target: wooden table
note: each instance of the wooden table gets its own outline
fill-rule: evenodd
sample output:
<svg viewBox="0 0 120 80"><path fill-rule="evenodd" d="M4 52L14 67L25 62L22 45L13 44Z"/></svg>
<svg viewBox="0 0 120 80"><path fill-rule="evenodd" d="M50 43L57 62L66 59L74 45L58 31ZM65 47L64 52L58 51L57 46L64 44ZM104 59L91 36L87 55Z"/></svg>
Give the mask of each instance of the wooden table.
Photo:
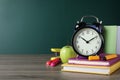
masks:
<svg viewBox="0 0 120 80"><path fill-rule="evenodd" d="M91 74L79 73L63 72L61 72L61 66L59 65L55 67L48 67L45 65L46 61L50 59L51 56L54 56L51 54L42 54L38 55L0 55L0 80L120 80L120 69L111 75L110 76L100 75Z"/></svg>

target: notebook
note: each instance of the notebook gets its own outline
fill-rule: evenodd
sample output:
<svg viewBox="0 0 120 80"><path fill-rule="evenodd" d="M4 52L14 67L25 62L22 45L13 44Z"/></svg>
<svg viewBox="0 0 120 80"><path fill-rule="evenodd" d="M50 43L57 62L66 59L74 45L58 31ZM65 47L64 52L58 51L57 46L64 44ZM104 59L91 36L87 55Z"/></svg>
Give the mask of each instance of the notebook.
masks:
<svg viewBox="0 0 120 80"><path fill-rule="evenodd" d="M116 63L112 65L107 67L108 66L94 66L82 65L68 64L69 63L62 64L62 68L61 71L74 72L79 72L86 73L90 73L94 74L92 73L96 74L100 74L109 75L116 71L116 70L120 68L120 61L116 62Z"/></svg>
<svg viewBox="0 0 120 80"><path fill-rule="evenodd" d="M77 57L75 58L70 58L68 61L69 64L77 64L86 65L99 66L110 66L114 64L119 61L120 61L120 55L118 55L118 57L108 60L97 60L91 61L85 58L81 58Z"/></svg>

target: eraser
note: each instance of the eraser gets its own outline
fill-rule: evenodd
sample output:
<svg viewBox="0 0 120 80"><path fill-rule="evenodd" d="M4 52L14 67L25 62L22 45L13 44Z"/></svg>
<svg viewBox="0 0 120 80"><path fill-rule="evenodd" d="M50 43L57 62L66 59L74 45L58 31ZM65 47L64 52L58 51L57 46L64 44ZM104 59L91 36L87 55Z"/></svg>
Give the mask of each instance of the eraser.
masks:
<svg viewBox="0 0 120 80"><path fill-rule="evenodd" d="M117 57L117 54L110 54L108 55L107 55L103 58L106 60L112 59Z"/></svg>
<svg viewBox="0 0 120 80"><path fill-rule="evenodd" d="M89 55L88 60L100 60L100 56L90 56Z"/></svg>

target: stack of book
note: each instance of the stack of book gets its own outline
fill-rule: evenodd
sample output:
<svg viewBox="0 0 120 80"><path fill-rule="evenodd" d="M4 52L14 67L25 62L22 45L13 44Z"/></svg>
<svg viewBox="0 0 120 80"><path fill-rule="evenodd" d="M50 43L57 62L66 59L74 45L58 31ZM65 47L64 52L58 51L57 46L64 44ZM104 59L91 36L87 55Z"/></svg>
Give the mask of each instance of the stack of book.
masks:
<svg viewBox="0 0 120 80"><path fill-rule="evenodd" d="M90 61L86 58L79 58L81 57L74 58L70 58L68 61L68 63L62 64L62 71L77 72L88 73L101 74L110 75L111 74L120 68L120 55L116 56L118 57L108 60L104 60L94 61Z"/></svg>

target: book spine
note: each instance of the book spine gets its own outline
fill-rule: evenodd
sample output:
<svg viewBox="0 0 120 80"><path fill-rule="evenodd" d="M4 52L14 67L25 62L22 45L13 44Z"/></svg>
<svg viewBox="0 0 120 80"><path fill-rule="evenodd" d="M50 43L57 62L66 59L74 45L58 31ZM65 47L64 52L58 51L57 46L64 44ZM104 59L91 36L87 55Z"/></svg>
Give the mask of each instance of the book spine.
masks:
<svg viewBox="0 0 120 80"><path fill-rule="evenodd" d="M118 26L117 33L117 49L116 50L117 54L120 54L120 26Z"/></svg>

